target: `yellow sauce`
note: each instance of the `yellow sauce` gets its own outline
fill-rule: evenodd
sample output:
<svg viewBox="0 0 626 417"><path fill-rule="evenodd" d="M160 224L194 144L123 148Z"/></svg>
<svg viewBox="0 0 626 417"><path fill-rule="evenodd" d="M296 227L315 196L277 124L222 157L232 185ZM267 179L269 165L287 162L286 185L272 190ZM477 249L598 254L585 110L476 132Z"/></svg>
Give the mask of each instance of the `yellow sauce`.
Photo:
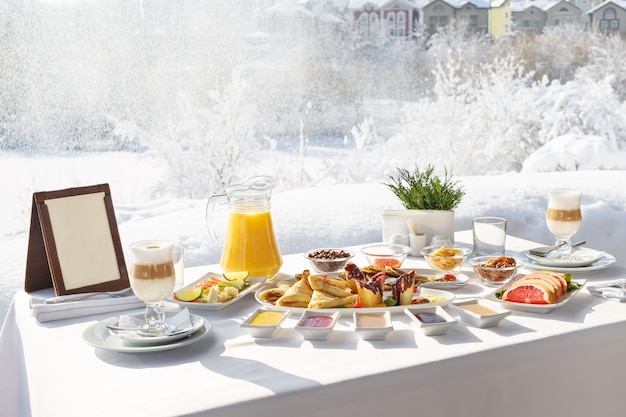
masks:
<svg viewBox="0 0 626 417"><path fill-rule="evenodd" d="M274 326L283 318L283 313L279 312L261 312L253 318L250 322L250 324L260 326Z"/></svg>
<svg viewBox="0 0 626 417"><path fill-rule="evenodd" d="M382 328L387 326L386 320L383 315L368 314L363 315L359 315L357 319L357 326L363 328Z"/></svg>
<svg viewBox="0 0 626 417"><path fill-rule="evenodd" d="M477 304L469 304L459 305L464 309L470 311L477 314L485 316L498 314L494 311L480 304L475 303Z"/></svg>
<svg viewBox="0 0 626 417"><path fill-rule="evenodd" d="M248 271L250 277L274 277L282 264L282 259L274 235L270 211L263 212L230 212L225 242L220 264L226 272Z"/></svg>

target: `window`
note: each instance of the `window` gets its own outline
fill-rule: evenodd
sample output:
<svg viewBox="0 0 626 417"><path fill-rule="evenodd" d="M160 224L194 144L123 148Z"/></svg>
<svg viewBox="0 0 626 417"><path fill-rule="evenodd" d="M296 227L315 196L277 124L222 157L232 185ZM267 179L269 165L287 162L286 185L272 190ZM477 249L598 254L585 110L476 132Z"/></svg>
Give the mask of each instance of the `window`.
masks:
<svg viewBox="0 0 626 417"><path fill-rule="evenodd" d="M405 37L406 35L406 15L405 11L402 11L397 14L397 32L399 37Z"/></svg>
<svg viewBox="0 0 626 417"><path fill-rule="evenodd" d="M438 4L433 7L433 14L429 20L431 29L435 26L446 26L448 23L448 17L443 6Z"/></svg>
<svg viewBox="0 0 626 417"><path fill-rule="evenodd" d="M365 37L369 36L369 29L368 25L369 21L367 13L362 13L359 17L359 32L361 36L365 36Z"/></svg>
<svg viewBox="0 0 626 417"><path fill-rule="evenodd" d="M617 19L617 14L615 9L611 7L607 7L603 12L602 17L599 22L599 29L605 31L615 31L619 30L619 19Z"/></svg>
<svg viewBox="0 0 626 417"><path fill-rule="evenodd" d="M608 8L606 8L603 13L603 18L607 20L611 20L616 18L616 11L614 8L610 7Z"/></svg>
<svg viewBox="0 0 626 417"><path fill-rule="evenodd" d="M429 28L434 30L436 28L438 19L438 16L431 15L429 18Z"/></svg>
<svg viewBox="0 0 626 417"><path fill-rule="evenodd" d="M377 13L371 13L370 16L370 33L372 34L377 33L380 29L379 21Z"/></svg>
<svg viewBox="0 0 626 417"><path fill-rule="evenodd" d="M478 16L476 15L471 15L469 21L469 27L472 29L477 29L478 23Z"/></svg>
<svg viewBox="0 0 626 417"><path fill-rule="evenodd" d="M391 37L396 36L396 34L395 13L389 13L387 16L387 20L388 32Z"/></svg>

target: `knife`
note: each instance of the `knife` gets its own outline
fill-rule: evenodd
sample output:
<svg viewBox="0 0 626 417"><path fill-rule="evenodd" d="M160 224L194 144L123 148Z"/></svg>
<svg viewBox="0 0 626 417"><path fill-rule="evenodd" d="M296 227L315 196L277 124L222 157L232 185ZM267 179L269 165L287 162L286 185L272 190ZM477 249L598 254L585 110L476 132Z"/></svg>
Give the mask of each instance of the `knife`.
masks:
<svg viewBox="0 0 626 417"><path fill-rule="evenodd" d="M71 295L67 295L50 298L45 300L44 304L58 304L63 303L83 300L92 297L100 295L108 296L114 298L118 298L127 296L133 294L131 287L118 291L112 292L97 292L77 294L73 296Z"/></svg>
<svg viewBox="0 0 626 417"><path fill-rule="evenodd" d="M433 281L431 282L425 282L421 284L419 284L419 286L428 288L447 287L462 287L467 286L467 282L445 281Z"/></svg>

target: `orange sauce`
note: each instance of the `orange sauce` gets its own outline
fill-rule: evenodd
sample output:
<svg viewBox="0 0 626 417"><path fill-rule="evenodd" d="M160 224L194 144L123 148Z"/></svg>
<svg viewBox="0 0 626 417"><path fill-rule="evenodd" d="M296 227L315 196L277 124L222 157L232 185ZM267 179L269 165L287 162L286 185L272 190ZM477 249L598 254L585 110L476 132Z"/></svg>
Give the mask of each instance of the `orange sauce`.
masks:
<svg viewBox="0 0 626 417"><path fill-rule="evenodd" d="M274 235L270 211L263 212L230 212L224 247L220 263L225 272L235 272L248 271L250 277L266 277L270 278L276 275L282 264L282 259Z"/></svg>
<svg viewBox="0 0 626 417"><path fill-rule="evenodd" d="M283 313L277 312L267 311L269 312L262 312L255 316L250 322L250 324L258 326L275 326L283 318Z"/></svg>
<svg viewBox="0 0 626 417"><path fill-rule="evenodd" d="M387 323L385 317L381 315L369 314L364 314L357 316L357 326L363 328L380 328L387 327Z"/></svg>
<svg viewBox="0 0 626 417"><path fill-rule="evenodd" d="M464 304L459 306L466 310L477 314L485 316L490 315L494 315L498 313L480 304L476 303L477 304Z"/></svg>

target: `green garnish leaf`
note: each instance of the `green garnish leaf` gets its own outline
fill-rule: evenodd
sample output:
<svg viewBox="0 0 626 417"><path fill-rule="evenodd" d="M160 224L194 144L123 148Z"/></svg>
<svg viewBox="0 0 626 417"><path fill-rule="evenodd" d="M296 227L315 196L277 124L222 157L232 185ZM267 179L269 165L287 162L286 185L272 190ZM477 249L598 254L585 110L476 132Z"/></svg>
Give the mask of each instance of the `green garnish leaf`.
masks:
<svg viewBox="0 0 626 417"><path fill-rule="evenodd" d="M501 289L501 290L496 291L494 295L496 298L501 299L503 295L503 294L506 290L505 289Z"/></svg>
<svg viewBox="0 0 626 417"><path fill-rule="evenodd" d="M568 285L567 291L569 292L574 291L580 288L581 286L582 285L574 281L572 281L572 275L567 273L568 274L564 274L564 279L567 281Z"/></svg>
<svg viewBox="0 0 626 417"><path fill-rule="evenodd" d="M390 306L395 306L397 303L397 301L393 298L390 297L386 299L385 298L384 302L387 306L392 307Z"/></svg>

